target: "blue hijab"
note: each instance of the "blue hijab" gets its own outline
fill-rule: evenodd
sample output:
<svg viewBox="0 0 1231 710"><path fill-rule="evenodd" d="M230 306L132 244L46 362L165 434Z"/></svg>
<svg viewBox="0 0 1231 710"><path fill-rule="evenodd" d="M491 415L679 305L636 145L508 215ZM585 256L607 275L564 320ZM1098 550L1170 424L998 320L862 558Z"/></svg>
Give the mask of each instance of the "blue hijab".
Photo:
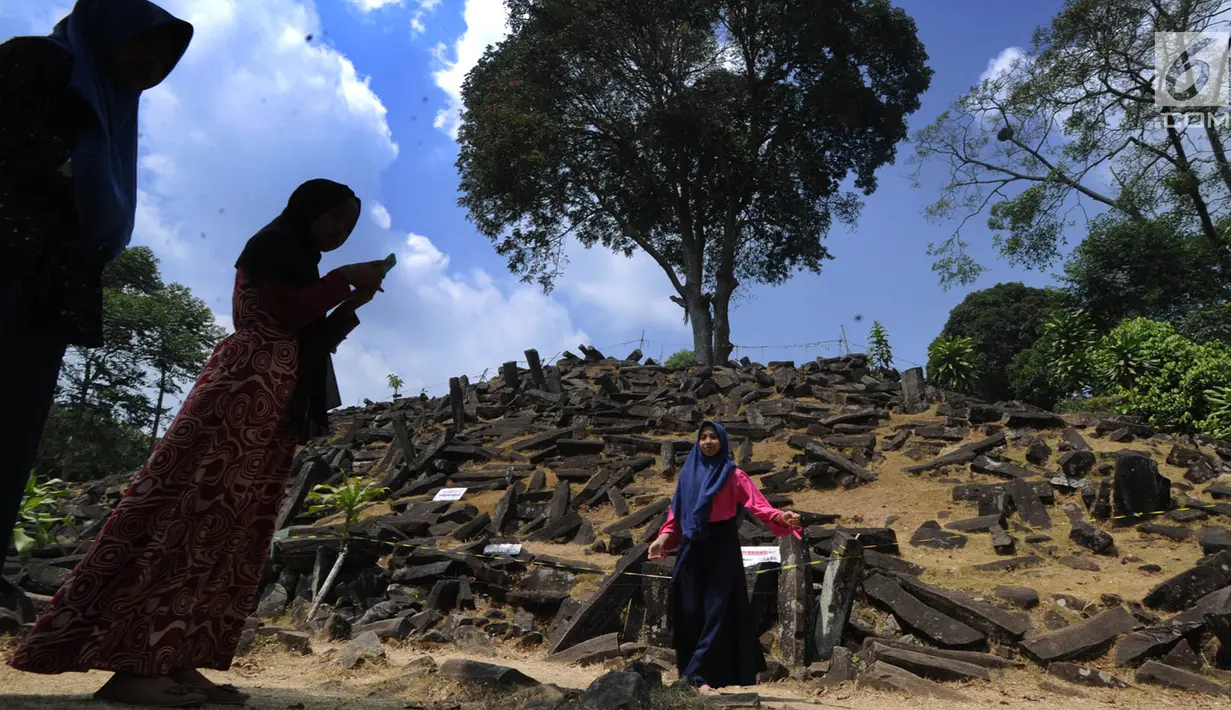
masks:
<svg viewBox="0 0 1231 710"><path fill-rule="evenodd" d="M705 421L700 428L693 448L680 471L672 506L673 515L678 522L681 534L687 539L702 539L706 534L712 500L726 482L730 473L735 467L731 457L727 432L721 425L715 422ZM707 427L712 427L720 440L720 451L711 457L703 455L699 444L701 433Z"/></svg>
<svg viewBox="0 0 1231 710"><path fill-rule="evenodd" d="M106 64L110 53L126 41L140 34L155 30L171 31L175 53L165 58L168 73L179 61L191 40L193 27L147 0L78 0L72 12L58 23L48 39L73 55L74 63L67 88L78 93L93 110L97 120L88 122L79 134L72 156L72 165L82 237L89 245L99 248L106 259L114 259L129 244L134 226L137 191L138 104L141 92L122 87L115 82Z"/></svg>

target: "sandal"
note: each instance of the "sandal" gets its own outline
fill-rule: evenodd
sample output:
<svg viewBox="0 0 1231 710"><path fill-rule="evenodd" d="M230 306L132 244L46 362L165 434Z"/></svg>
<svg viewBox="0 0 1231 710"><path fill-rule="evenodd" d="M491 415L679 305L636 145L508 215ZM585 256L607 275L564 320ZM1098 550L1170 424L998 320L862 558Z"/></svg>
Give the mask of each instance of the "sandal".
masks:
<svg viewBox="0 0 1231 710"><path fill-rule="evenodd" d="M150 707L171 708L198 708L206 702L206 696L192 686L174 682L169 678L142 678L122 677L118 675L113 677L93 695L95 699L116 703Z"/></svg>

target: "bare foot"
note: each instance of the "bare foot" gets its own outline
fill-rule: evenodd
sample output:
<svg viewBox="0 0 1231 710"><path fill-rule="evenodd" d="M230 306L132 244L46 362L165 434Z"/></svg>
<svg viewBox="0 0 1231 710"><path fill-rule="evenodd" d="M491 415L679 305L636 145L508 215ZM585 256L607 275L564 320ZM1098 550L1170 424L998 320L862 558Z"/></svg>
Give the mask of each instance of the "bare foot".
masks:
<svg viewBox="0 0 1231 710"><path fill-rule="evenodd" d="M249 695L240 691L231 685L219 685L212 682L196 669L178 669L171 672L169 677L175 681L194 688L197 692L205 696L207 702L212 704L235 705L243 705L248 701Z"/></svg>
<svg viewBox="0 0 1231 710"><path fill-rule="evenodd" d="M720 695L720 692L714 689L706 684L702 684L698 689L698 691L701 695L710 696L715 696Z"/></svg>
<svg viewBox="0 0 1231 710"><path fill-rule="evenodd" d="M206 701L206 696L191 686L185 685L165 676L147 677L117 672L106 684L95 693L96 698L116 703L151 707L174 708L198 708Z"/></svg>

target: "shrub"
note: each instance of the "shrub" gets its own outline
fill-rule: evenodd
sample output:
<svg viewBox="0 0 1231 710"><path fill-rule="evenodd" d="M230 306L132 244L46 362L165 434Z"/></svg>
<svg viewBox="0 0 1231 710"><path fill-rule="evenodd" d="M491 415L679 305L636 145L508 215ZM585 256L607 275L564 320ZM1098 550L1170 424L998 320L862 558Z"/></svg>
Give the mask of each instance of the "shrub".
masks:
<svg viewBox="0 0 1231 710"><path fill-rule="evenodd" d="M1047 353L1038 345L1020 352L1008 367L1008 381L1016 399L1046 409L1053 409L1060 400L1068 394L1053 382L1053 373L1052 362Z"/></svg>
<svg viewBox="0 0 1231 710"><path fill-rule="evenodd" d="M1123 371L1133 370L1136 376L1115 382L1103 382L1099 392L1124 397L1119 412L1141 416L1153 424L1199 430L1212 435L1223 426L1223 409L1218 405L1221 389L1231 385L1231 349L1219 342L1199 344L1179 334L1171 324L1138 318L1124 321L1103 339L1095 358L1104 362L1112 361L1124 343L1133 343L1131 363L1116 365Z"/></svg>
<svg viewBox="0 0 1231 710"><path fill-rule="evenodd" d="M667 358L663 365L666 369L682 369L694 366L696 363L693 352L688 350L682 350L674 353Z"/></svg>
<svg viewBox="0 0 1231 710"><path fill-rule="evenodd" d="M1049 363L1051 384L1067 395L1079 393L1092 381L1094 370L1094 349L1097 339L1093 323L1081 309L1063 309L1052 313L1043 323L1040 341L1036 345L1045 355Z"/></svg>
<svg viewBox="0 0 1231 710"><path fill-rule="evenodd" d="M951 338L942 336L933 341L928 350L929 359L927 374L929 381L941 388L961 393L970 393L974 385L975 365L975 354L972 340L968 337L955 337Z"/></svg>
<svg viewBox="0 0 1231 710"><path fill-rule="evenodd" d="M1055 291L1030 287L1015 282L1000 284L968 294L951 312L939 336L944 338L969 337L973 346L973 382L968 393L989 401L1005 400L1015 398L1029 400L1030 396L1015 389L1010 382L1009 368L1017 356L1037 342L1046 316L1066 304L1064 295ZM927 371L934 371L936 363L928 362Z"/></svg>

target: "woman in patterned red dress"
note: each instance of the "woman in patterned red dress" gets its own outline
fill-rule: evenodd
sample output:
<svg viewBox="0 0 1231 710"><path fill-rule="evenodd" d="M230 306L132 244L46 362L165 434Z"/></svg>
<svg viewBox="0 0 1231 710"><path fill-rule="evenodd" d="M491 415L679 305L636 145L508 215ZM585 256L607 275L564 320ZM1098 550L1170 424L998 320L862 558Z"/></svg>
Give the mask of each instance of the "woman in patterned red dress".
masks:
<svg viewBox="0 0 1231 710"><path fill-rule="evenodd" d="M239 258L233 301L234 333L219 343L176 418L84 557L52 600L9 663L17 669L48 674L99 669L116 673L97 694L104 700L163 707L196 707L205 702L243 705L248 696L229 686L214 685L195 669L228 670L246 619L256 608L258 591L295 447L328 426L327 410L339 405L329 354L359 322L355 312L379 290L385 271L377 261L343 266L320 278L318 265L322 252L334 250L348 238L360 213L360 202L346 185L315 179L298 187L282 214L250 240Z"/></svg>

